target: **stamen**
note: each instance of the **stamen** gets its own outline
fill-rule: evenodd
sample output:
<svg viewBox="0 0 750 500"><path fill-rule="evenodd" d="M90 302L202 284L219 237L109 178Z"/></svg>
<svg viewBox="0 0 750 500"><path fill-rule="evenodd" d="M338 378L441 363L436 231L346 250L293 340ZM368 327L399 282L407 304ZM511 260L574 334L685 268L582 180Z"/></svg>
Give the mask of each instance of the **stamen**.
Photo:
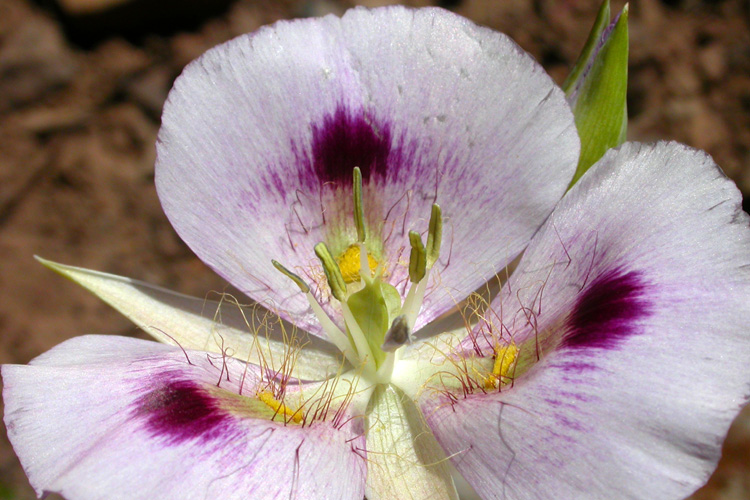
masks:
<svg viewBox="0 0 750 500"><path fill-rule="evenodd" d="M285 417L290 417L293 422L298 424L302 422L303 418L303 415L301 410L294 411L282 403L276 400L270 391L264 391L257 394L258 399L279 414L283 415Z"/></svg>
<svg viewBox="0 0 750 500"><path fill-rule="evenodd" d="M366 232L362 196L362 177L360 167L354 167L353 176L354 220L357 231L358 238L358 242L365 242L366 238Z"/></svg>
<svg viewBox="0 0 750 500"><path fill-rule="evenodd" d="M331 255L325 243L321 242L314 247L315 252L322 264L333 295L340 302L345 323L347 326L349 335L356 349L360 359L365 360L365 364L368 365L375 362L365 336L350 309L346 301L347 297L346 285L338 265Z"/></svg>
<svg viewBox="0 0 750 500"><path fill-rule="evenodd" d="M296 274L292 272L285 267L276 260L271 260L274 267L291 280L298 286L303 293L309 293L310 289L308 285Z"/></svg>
<svg viewBox="0 0 750 500"><path fill-rule="evenodd" d="M426 290L428 278L426 277L417 283L411 285L404 300L402 312L406 317L409 328L413 329L416 321L416 318L421 308Z"/></svg>
<svg viewBox="0 0 750 500"><path fill-rule="evenodd" d="M437 204L433 204L432 208L427 240L426 250L427 254L426 263L427 268L431 269L434 264L438 260L441 245L442 233L442 216L440 206Z"/></svg>
<svg viewBox="0 0 750 500"><path fill-rule="evenodd" d="M314 248L316 254L321 262L323 268L330 288L333 295L336 299L343 303L346 299L346 284L338 264L331 255L325 243L319 242Z"/></svg>
<svg viewBox="0 0 750 500"><path fill-rule="evenodd" d="M409 265L409 271L410 281L413 283L418 283L425 277L426 271L426 252L420 236L416 231L409 231L409 237L411 245L411 251Z"/></svg>
<svg viewBox="0 0 750 500"><path fill-rule="evenodd" d="M418 314L421 308L426 291L429 272L439 257L442 235L442 216L440 206L433 203L430 219L426 249L422 244L421 238L418 233L411 231L409 235L412 248L409 266L410 281L414 284L408 289L401 312L406 316L408 328L413 328Z"/></svg>
<svg viewBox="0 0 750 500"><path fill-rule="evenodd" d="M272 260L274 267L295 282L306 296L311 307L322 328L328 336L328 339L356 366L358 360L355 352L353 352L351 344L345 335L327 315L310 291L310 288L302 278L289 270L277 261Z"/></svg>

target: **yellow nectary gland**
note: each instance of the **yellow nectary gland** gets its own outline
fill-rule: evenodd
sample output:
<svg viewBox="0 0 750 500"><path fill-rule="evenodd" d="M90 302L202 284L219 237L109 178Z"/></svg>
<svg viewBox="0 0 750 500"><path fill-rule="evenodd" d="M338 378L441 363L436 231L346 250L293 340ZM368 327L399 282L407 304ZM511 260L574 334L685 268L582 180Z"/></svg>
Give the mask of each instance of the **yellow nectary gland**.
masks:
<svg viewBox="0 0 750 500"><path fill-rule="evenodd" d="M360 249L358 244L352 244L342 254L338 256L336 260L339 266L343 279L347 284L359 281L361 264L360 257ZM378 263L368 251L368 263L371 272L374 272L377 267Z"/></svg>
<svg viewBox="0 0 750 500"><path fill-rule="evenodd" d="M509 378L509 374L514 366L519 350L513 343L505 346L499 346L495 348L495 359L492 372L485 379L485 389L497 388L502 383L507 383Z"/></svg>
<svg viewBox="0 0 750 500"><path fill-rule="evenodd" d="M303 418L303 414L301 410L292 410L281 402L277 401L270 391L259 392L257 396L259 400L267 405L277 413L290 418L293 422L298 424L302 422Z"/></svg>

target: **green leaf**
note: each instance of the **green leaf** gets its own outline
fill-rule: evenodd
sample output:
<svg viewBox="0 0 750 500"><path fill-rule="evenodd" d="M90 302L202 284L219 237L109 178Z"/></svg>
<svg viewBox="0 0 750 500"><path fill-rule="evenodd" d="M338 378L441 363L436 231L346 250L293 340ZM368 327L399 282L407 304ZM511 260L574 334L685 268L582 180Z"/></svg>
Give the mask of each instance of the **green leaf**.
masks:
<svg viewBox="0 0 750 500"><path fill-rule="evenodd" d="M577 170L572 181L571 186L595 163L601 158L608 149L619 146L625 140L627 127L627 107L626 102L628 65L628 6L626 5L620 15L605 29L604 25L609 17L609 4L606 0L600 9L597 19L581 56L563 87L574 114L576 124L581 141L581 153Z"/></svg>

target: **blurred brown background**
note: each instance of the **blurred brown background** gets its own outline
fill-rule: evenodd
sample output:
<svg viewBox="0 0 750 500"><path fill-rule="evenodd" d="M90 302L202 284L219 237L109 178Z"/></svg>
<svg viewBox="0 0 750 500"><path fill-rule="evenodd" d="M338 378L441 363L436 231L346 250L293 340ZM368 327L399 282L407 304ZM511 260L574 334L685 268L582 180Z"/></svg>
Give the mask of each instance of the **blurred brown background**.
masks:
<svg viewBox="0 0 750 500"><path fill-rule="evenodd" d="M217 43L283 18L339 13L356 4L375 6L387 1L305 0L65 0L53 1L0 0L0 363L24 363L67 338L88 332L143 336L130 323L83 290L44 269L31 258L35 253L56 261L138 278L198 296L226 287L176 237L160 208L153 184L154 147L161 107L174 78L184 65ZM674 139L708 151L746 193L750 193L750 4L744 0L633 0L631 8L630 138L637 140ZM409 6L440 5L509 35L534 55L560 83L582 47L598 7L598 0L412 0ZM730 500L750 499L750 414L747 410L735 425L725 446L725 457L710 483L693 499ZM0 499L25 499L34 497L2 428L0 432ZM623 2L615 0L613 10L621 10Z"/></svg>

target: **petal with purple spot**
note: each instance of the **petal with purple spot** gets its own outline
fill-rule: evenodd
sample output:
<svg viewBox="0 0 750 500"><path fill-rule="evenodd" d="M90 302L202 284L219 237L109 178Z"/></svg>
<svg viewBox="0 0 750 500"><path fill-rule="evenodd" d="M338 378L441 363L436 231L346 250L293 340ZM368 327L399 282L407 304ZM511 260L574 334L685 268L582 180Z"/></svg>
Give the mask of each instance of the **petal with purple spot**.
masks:
<svg viewBox="0 0 750 500"><path fill-rule="evenodd" d="M351 181L353 167L361 167L369 252L385 267L389 281L403 293L408 281L408 231L426 232L432 202L440 203L445 219L443 245L416 329L443 313L501 269L519 253L565 191L577 163L579 144L571 113L562 94L538 64L504 35L479 27L445 10L395 7L375 10L354 9L340 19L332 17L281 22L213 49L183 71L165 107L157 150L156 183L165 211L179 234L203 260L249 296L315 334L321 331L303 295L270 265L276 258L310 283L326 308L332 308L312 246L324 240L338 256L355 240Z"/></svg>
<svg viewBox="0 0 750 500"><path fill-rule="evenodd" d="M678 144L639 145L631 143L609 153L571 190L533 240L487 318L496 317L478 326L464 347L468 352L490 355L497 345L513 341L521 350L522 374L497 390L475 392L450 400L438 393L423 396L422 406L429 424L458 469L481 495L511 499L548 498L551 490L560 498L679 499L700 487L714 468L728 427L750 395L750 336L750 232L739 192L707 155Z"/></svg>
<svg viewBox="0 0 750 500"><path fill-rule="evenodd" d="M4 385L5 421L11 441L37 494L56 491L68 498L85 499L107 498L138 499L165 498L193 499L214 498L320 498L332 495L336 498L362 499L367 469L363 455L364 441L361 429L321 421L301 426L253 396L260 388L260 370L235 360L140 340L118 337L84 336L67 341L24 366L6 365L2 368ZM339 481L341 473L352 480Z"/></svg>

